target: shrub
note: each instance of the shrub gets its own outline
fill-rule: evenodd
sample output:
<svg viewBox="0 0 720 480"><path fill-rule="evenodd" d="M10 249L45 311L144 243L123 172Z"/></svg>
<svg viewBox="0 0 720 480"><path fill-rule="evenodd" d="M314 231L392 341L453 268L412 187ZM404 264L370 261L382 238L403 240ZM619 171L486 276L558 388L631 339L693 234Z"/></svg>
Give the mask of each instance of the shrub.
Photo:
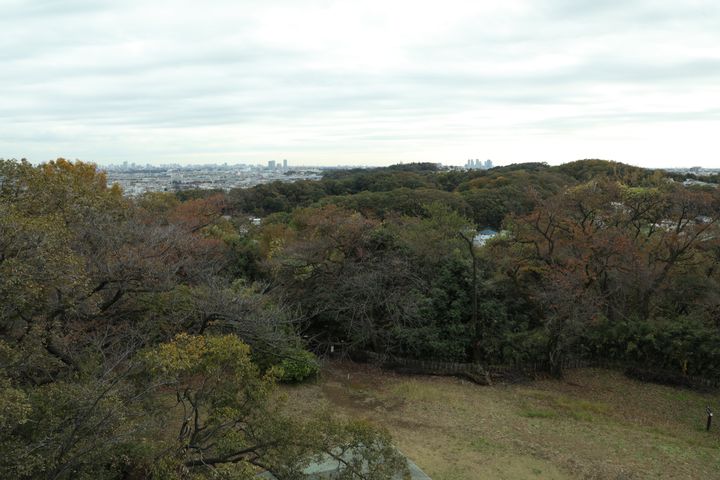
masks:
<svg viewBox="0 0 720 480"><path fill-rule="evenodd" d="M285 383L296 383L301 382L313 376L318 376L320 367L317 357L311 352L299 348L289 352L287 358L283 359L279 366L282 370L279 380Z"/></svg>

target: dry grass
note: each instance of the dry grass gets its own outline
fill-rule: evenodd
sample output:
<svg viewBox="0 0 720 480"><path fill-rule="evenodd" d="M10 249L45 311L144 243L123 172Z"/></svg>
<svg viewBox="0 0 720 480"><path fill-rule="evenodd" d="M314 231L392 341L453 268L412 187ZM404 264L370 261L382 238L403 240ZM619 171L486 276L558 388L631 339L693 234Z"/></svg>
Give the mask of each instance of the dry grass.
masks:
<svg viewBox="0 0 720 480"><path fill-rule="evenodd" d="M614 372L586 369L570 372L564 381L548 380L522 385L504 385L481 387L459 380L447 378L401 376L360 365L334 364L327 366L320 381L315 384L286 389L292 406L300 411L312 408L331 409L349 417L364 418L389 428L399 448L417 463L435 480L530 479L639 479L644 478L681 479L720 479L720 427L709 434L704 431L704 407L717 401L717 397L673 388L636 382Z"/></svg>

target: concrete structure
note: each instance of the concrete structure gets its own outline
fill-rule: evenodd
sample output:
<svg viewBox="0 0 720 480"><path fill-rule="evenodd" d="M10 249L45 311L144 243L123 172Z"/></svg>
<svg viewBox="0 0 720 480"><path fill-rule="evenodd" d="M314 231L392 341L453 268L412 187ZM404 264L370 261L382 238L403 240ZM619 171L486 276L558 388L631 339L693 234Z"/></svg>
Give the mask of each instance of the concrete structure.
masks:
<svg viewBox="0 0 720 480"><path fill-rule="evenodd" d="M303 472L307 480L330 480L336 478L339 470L340 464L338 461L327 455L323 460L308 467ZM407 460L410 473L411 480L431 480L413 461ZM271 473L266 472L256 476L261 479L278 480ZM402 480L402 476L394 476L392 480ZM346 456L353 454L346 454Z"/></svg>
<svg viewBox="0 0 720 480"><path fill-rule="evenodd" d="M493 229L487 228L478 232L476 236L474 237L473 242L476 246L481 246L485 244L489 240L497 236L498 232Z"/></svg>

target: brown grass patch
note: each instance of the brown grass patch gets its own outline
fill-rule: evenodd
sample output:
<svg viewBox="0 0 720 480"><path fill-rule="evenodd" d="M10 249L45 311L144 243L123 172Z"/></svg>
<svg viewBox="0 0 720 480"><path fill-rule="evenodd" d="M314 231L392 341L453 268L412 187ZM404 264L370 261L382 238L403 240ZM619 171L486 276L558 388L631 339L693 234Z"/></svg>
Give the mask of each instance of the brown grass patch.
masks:
<svg viewBox="0 0 720 480"><path fill-rule="evenodd" d="M615 372L593 369L570 371L564 381L544 380L522 385L504 385L481 387L459 379L398 375L362 365L334 363L327 366L318 383L286 389L294 409L330 408L345 416L368 419L389 429L398 447L436 480L529 479L635 479L648 478L703 479L720 478L720 430L704 433L704 406L716 400L713 396L631 380Z"/></svg>

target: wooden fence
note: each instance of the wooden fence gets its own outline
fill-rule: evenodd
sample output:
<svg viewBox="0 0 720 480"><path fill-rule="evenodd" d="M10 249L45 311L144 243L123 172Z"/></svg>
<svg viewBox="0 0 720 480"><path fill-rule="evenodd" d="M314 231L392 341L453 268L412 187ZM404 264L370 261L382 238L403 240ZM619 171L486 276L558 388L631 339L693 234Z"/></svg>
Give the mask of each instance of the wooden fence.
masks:
<svg viewBox="0 0 720 480"><path fill-rule="evenodd" d="M355 359L375 364L383 368L400 373L459 377L481 385L491 385L496 382L515 383L549 376L550 364L541 362L515 365L484 365L477 363L448 362L410 359L364 351ZM703 390L715 390L720 388L720 378L707 378L688 376L681 373L657 369L652 370L642 366L612 361L571 358L562 362L562 371L580 368L600 368L621 371L628 376L639 380Z"/></svg>

